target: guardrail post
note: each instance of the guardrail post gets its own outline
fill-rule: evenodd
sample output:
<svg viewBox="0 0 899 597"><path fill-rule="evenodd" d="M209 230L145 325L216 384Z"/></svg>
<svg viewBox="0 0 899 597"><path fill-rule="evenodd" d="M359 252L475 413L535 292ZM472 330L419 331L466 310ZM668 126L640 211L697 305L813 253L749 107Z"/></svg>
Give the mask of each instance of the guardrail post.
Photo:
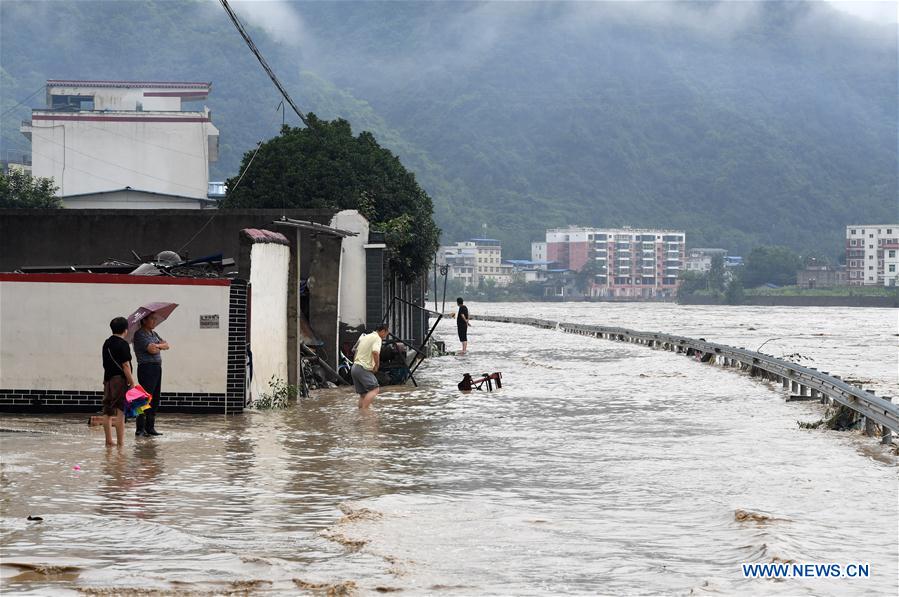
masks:
<svg viewBox="0 0 899 597"><path fill-rule="evenodd" d="M786 389L790 387L790 380L786 377L781 377L782 385L783 388Z"/></svg>
<svg viewBox="0 0 899 597"><path fill-rule="evenodd" d="M876 434L876 423L868 417L865 417L865 432L864 430L865 435L872 436ZM875 391L866 389L866 392L873 396L875 395Z"/></svg>
<svg viewBox="0 0 899 597"><path fill-rule="evenodd" d="M892 443L892 433L890 429L885 426L881 426L882 433L881 442L883 444L888 445ZM889 402L892 402L892 398L888 396L882 397Z"/></svg>

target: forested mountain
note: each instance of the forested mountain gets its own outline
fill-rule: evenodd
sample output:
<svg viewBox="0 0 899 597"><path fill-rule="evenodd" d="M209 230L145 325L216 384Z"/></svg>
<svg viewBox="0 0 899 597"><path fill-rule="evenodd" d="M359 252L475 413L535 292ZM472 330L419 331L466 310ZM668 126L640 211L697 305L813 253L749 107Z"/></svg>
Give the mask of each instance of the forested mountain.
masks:
<svg viewBox="0 0 899 597"><path fill-rule="evenodd" d="M484 234L502 239L512 254L524 255L545 227L570 224L679 227L687 230L689 245L723 246L738 254L764 242L838 255L844 225L897 219L897 27L868 24L833 11L826 3L784 2L619 3L301 2L287 4L234 4L245 21L265 26L251 33L301 107L325 118L346 117L357 131L372 130L381 144L396 152L432 197L445 242ZM215 87L207 103L221 132L221 158L213 172L218 179L234 175L242 153L279 130L278 95L215 2L86 2L59 3L7 2L0 4L3 112L34 91L49 77L212 80ZM3 118L3 150L28 146L16 129L28 111L21 107ZM41 105L40 93L28 105Z"/></svg>

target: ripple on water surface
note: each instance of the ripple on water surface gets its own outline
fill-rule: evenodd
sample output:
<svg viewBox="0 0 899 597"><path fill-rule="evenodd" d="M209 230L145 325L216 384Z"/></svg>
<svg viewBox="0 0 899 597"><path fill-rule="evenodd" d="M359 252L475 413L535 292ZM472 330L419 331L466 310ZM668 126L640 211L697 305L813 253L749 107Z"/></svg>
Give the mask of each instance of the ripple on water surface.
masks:
<svg viewBox="0 0 899 597"><path fill-rule="evenodd" d="M232 417L161 415L162 438L127 441L122 451L104 449L101 430L87 428L82 417L1 417L0 428L28 431L2 434L0 541L4 590L41 594L73 590L103 592L142 588L203 593L389 592L456 594L684 594L694 591L729 594L897 594L897 485L894 455L861 435L798 429L796 421L821 418L819 404L785 403L778 387L668 353L546 330L474 321L469 356L432 359L419 372L420 387L386 390L370 413L358 413L353 395L342 389L320 392L289 410ZM663 305L472 305L470 310L681 333L753 348L769 337L789 337L774 342L775 353L801 353L823 369L863 377L883 393L895 393L895 313L887 310L836 310L831 318L809 310L702 310ZM743 580L740 562L870 562L872 577L865 580ZM504 372L502 391L461 395L454 386L463 373ZM454 322L448 321L438 331L453 346Z"/></svg>

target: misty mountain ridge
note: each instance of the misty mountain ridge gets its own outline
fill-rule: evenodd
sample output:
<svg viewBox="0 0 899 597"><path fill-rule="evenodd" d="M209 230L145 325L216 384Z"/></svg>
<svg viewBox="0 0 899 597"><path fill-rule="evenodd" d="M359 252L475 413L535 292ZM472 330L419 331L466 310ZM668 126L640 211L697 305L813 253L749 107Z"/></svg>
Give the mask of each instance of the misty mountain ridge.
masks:
<svg viewBox="0 0 899 597"><path fill-rule="evenodd" d="M546 228L570 224L685 228L690 245L723 246L738 254L762 242L838 255L846 223L893 221L897 215L897 27L870 25L843 15L823 3L311 3L235 3L244 22L261 24L251 34L299 105L323 118L345 117L358 132L369 129L401 158L432 197L445 242L486 234L504 241L507 256L524 256ZM96 78L213 80L214 88L207 102L221 133L221 157L212 174L220 180L235 173L242 153L280 128L279 96L216 2L77 3L4 3L2 7L2 108L6 110L50 78ZM27 147L15 116L3 122L3 149ZM47 40L38 49L31 40Z"/></svg>

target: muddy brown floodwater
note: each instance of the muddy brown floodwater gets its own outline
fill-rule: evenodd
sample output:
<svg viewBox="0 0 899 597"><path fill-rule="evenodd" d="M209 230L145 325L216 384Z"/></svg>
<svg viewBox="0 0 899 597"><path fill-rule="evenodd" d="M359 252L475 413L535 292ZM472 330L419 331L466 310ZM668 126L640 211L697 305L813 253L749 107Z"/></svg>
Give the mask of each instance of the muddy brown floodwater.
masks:
<svg viewBox="0 0 899 597"><path fill-rule="evenodd" d="M419 373L420 388L390 389L377 398L372 412L360 413L347 389L323 391L287 410L230 416L160 415L161 438L134 440L132 424L122 451L104 449L101 430L85 426L86 416L1 416L0 421L0 567L3 593L46 595L192 594L197 595L318 594L550 595L565 594L666 595L677 594L896 595L899 557L896 455L859 433L800 429L797 422L821 419L820 404L784 402L780 387L663 351L521 326L473 321L468 356L431 359ZM516 315L671 332L754 348L771 337L765 352L802 355L803 363L859 380L882 395L896 395L896 310L871 309L726 308L592 304L471 304L471 312ZM869 563L869 578L761 580L743 578L741 563ZM455 388L463 373L503 372L503 390L462 396ZM446 321L437 332L454 348L454 322Z"/></svg>

